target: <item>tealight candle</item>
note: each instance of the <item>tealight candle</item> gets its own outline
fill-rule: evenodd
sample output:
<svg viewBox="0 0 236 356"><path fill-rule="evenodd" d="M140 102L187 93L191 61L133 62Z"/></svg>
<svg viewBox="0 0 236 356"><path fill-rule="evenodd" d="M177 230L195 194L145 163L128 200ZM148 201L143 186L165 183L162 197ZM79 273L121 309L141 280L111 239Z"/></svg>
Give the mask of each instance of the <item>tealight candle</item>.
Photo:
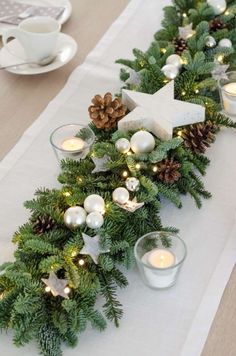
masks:
<svg viewBox="0 0 236 356"><path fill-rule="evenodd" d="M85 141L80 138L76 137L71 137L73 138L68 138L64 140L63 141L61 145L62 149L72 152L77 151L83 150L85 145Z"/></svg>
<svg viewBox="0 0 236 356"><path fill-rule="evenodd" d="M222 89L222 99L224 110L230 115L236 116L236 82L232 82L232 83L225 84Z"/></svg>
<svg viewBox="0 0 236 356"><path fill-rule="evenodd" d="M158 268L167 268L172 266L175 262L175 257L173 253L167 250L161 249L154 249L148 253L147 260L148 263L152 266Z"/></svg>
<svg viewBox="0 0 236 356"><path fill-rule="evenodd" d="M153 287L153 288L162 289L170 287L174 283L175 279L176 271L169 267L174 266L176 260L175 255L171 252L167 250L163 249L157 249L152 250L148 252L142 257L142 261L151 268L144 267L144 272L145 276L148 281L149 285Z"/></svg>
<svg viewBox="0 0 236 356"><path fill-rule="evenodd" d="M155 231L147 234L139 238L135 245L134 250L135 258L143 281L149 288L160 290L169 288L175 284L179 273L187 254L186 246L183 240L178 237L177 235L170 232ZM168 247L167 249L166 242L168 240Z"/></svg>

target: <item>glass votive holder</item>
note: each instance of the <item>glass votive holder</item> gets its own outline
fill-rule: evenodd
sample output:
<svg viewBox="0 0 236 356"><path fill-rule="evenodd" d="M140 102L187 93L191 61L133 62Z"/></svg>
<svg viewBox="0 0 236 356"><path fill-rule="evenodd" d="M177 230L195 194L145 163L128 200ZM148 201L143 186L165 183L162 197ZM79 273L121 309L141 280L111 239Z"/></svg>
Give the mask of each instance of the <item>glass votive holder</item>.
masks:
<svg viewBox="0 0 236 356"><path fill-rule="evenodd" d="M56 156L59 162L64 159L69 158L75 160L80 160L86 157L90 150L91 145L93 144L95 139L95 135L93 131L88 126L84 126L79 124L70 124L64 125L59 127L53 131L50 137L50 141Z"/></svg>
<svg viewBox="0 0 236 356"><path fill-rule="evenodd" d="M219 79L218 83L220 94L222 107L225 113L231 116L236 116L236 71L226 72L228 78L227 79L225 78Z"/></svg>
<svg viewBox="0 0 236 356"><path fill-rule="evenodd" d="M134 248L134 253L141 277L145 285L153 289L165 289L169 288L175 284L179 273L187 254L187 249L184 241L175 234L167 232L160 232L152 232L145 235L138 240Z"/></svg>

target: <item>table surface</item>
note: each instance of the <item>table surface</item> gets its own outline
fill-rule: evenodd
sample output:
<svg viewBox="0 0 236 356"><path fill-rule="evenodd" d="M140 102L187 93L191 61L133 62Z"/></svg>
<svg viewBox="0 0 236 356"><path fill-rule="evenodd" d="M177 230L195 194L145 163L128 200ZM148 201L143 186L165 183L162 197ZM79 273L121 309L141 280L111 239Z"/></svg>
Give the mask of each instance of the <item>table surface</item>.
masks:
<svg viewBox="0 0 236 356"><path fill-rule="evenodd" d="M73 13L71 18L67 24L63 27L63 31L71 35L77 40L79 49L77 54L71 62L60 70L46 74L38 76L25 77L8 73L4 71L0 71L0 79L1 83L0 90L0 123L1 127L0 134L0 159L2 159L16 143L27 128L34 122L50 101L62 88L73 69L82 63L87 54L89 53L115 19L125 7L129 0L115 0L117 1L103 0L98 1L92 0L71 0L73 7ZM235 303L236 289L236 269L235 267L227 286L203 351L202 356L236 356L236 346L234 329L236 329L236 307Z"/></svg>

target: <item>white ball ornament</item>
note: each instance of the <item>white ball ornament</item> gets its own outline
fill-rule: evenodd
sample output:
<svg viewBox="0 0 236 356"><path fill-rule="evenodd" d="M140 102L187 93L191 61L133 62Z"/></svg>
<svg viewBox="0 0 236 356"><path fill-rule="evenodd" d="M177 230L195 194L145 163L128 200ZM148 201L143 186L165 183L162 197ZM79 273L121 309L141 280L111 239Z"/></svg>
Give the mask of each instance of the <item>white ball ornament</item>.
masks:
<svg viewBox="0 0 236 356"><path fill-rule="evenodd" d="M223 13L226 10L227 6L226 1L224 0L207 0L208 5L212 6L214 10L215 14L215 15L219 15Z"/></svg>
<svg viewBox="0 0 236 356"><path fill-rule="evenodd" d="M212 48L216 46L216 41L214 37L212 36L208 36L206 40L206 45L208 48Z"/></svg>
<svg viewBox="0 0 236 356"><path fill-rule="evenodd" d="M181 58L180 56L176 54L173 54L169 56L166 61L166 64L173 65L177 67L179 69L181 68L183 63Z"/></svg>
<svg viewBox="0 0 236 356"><path fill-rule="evenodd" d="M176 66L172 64L166 64L166 65L162 67L162 71L165 76L169 79L173 80L174 79L178 76L179 72L179 68Z"/></svg>
<svg viewBox="0 0 236 356"><path fill-rule="evenodd" d="M227 38L220 40L218 44L219 48L220 47L232 48L232 43L230 39L225 39Z"/></svg>
<svg viewBox="0 0 236 356"><path fill-rule="evenodd" d="M100 196L96 194L92 194L87 197L84 202L84 206L85 210L89 213L94 212L98 212L102 214L105 212L105 204L104 199Z"/></svg>
<svg viewBox="0 0 236 356"><path fill-rule="evenodd" d="M131 148L133 152L138 154L141 153L148 153L152 151L155 147L155 140L152 134L146 131L141 130L141 131L136 132L131 138L130 144L131 142Z"/></svg>
<svg viewBox="0 0 236 356"><path fill-rule="evenodd" d="M82 225L85 223L87 214L85 210L81 207L77 206L72 207L68 208L64 214L64 221L67 227L72 228L77 228L77 227Z"/></svg>
<svg viewBox="0 0 236 356"><path fill-rule="evenodd" d="M97 212L93 212L89 214L88 214L86 219L86 223L89 228L94 229L98 229L103 226L104 220L104 219L101 213Z"/></svg>
<svg viewBox="0 0 236 356"><path fill-rule="evenodd" d="M139 180L137 178L133 177L129 177L128 179L127 177L125 184L126 184L126 188L130 191L134 192L139 190L140 184Z"/></svg>
<svg viewBox="0 0 236 356"><path fill-rule="evenodd" d="M115 146L118 152L119 151L121 153L127 153L130 149L130 143L128 139L124 138L121 138L116 141Z"/></svg>
<svg viewBox="0 0 236 356"><path fill-rule="evenodd" d="M112 195L113 201L117 203L122 205L128 202L129 198L129 193L127 189L122 187L119 187L114 190Z"/></svg>

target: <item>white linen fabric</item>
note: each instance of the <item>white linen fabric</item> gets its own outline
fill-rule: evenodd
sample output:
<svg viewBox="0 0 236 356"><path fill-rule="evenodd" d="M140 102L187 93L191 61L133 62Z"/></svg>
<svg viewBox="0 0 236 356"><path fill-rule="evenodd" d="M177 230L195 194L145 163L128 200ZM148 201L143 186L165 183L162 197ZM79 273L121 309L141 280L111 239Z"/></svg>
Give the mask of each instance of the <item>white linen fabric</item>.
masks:
<svg viewBox="0 0 236 356"><path fill-rule="evenodd" d="M119 330L110 325L102 334L89 328L81 335L78 347L74 349L63 347L64 355L125 356L196 356L200 354L223 292L235 262L236 250L236 233L235 214L236 210L235 187L236 171L235 162L233 157L236 150L236 137L233 131L227 130L219 134L217 141L207 153L212 161L205 179L206 186L213 194L213 199L205 201L201 210L196 208L191 198L183 197L184 208L178 210L169 203L165 203L162 212L163 224L177 226L180 230L180 236L185 240L188 247L188 255L176 285L167 291L153 291L143 285L136 269L127 273L130 284L125 290L119 291L118 296L124 306L124 314ZM119 66L114 63L117 58L132 58L132 48L137 47L145 50L153 38L154 32L160 28L163 16L162 9L167 4L166 0L132 0L124 12L112 26L93 52L88 56L84 64L74 71L64 89L49 105L36 122L29 128L16 146L0 164L0 225L1 247L0 263L13 259L13 246L10 238L18 226L26 221L28 214L22 206L24 201L32 198L35 189L41 186L57 187L56 178L60 170L49 143L50 133L58 126L68 123L86 123L88 119L87 109L94 94L110 91L114 93L119 91L121 84L119 80ZM24 350L16 349L12 344L11 333L0 335L1 353L9 356L18 355L24 352L25 356L38 355L35 343L26 346ZM102 306L102 300L98 300L98 306Z"/></svg>

